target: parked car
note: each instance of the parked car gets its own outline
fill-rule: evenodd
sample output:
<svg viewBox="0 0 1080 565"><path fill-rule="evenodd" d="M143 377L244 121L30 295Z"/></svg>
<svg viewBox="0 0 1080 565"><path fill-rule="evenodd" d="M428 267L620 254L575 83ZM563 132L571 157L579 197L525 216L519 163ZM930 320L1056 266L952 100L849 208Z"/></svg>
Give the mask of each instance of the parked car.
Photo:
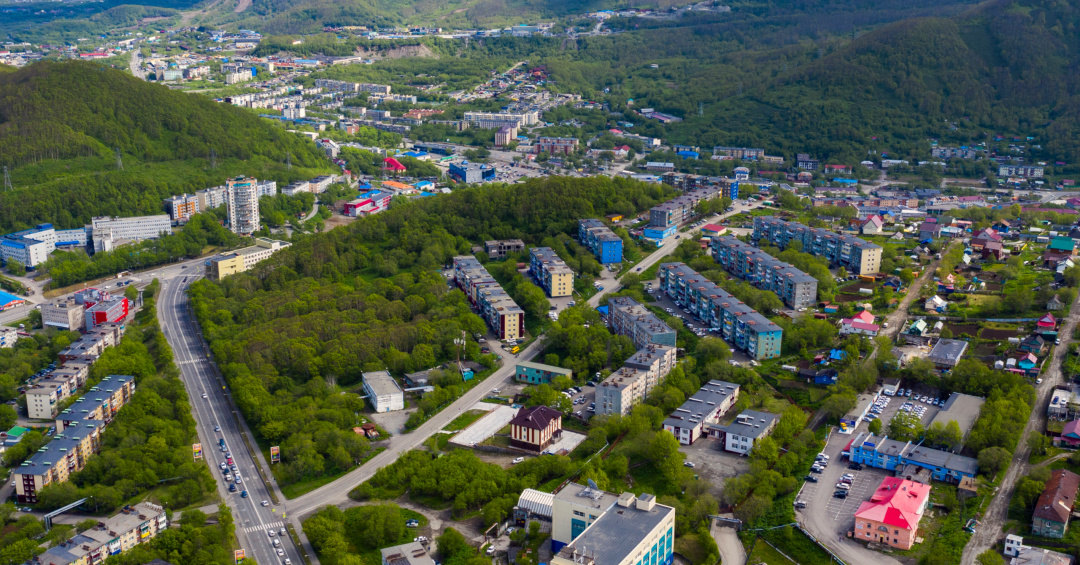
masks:
<svg viewBox="0 0 1080 565"><path fill-rule="evenodd" d="M804 479L808 482L813 483L817 483L818 479L812 475L807 475Z"/></svg>
<svg viewBox="0 0 1080 565"><path fill-rule="evenodd" d="M848 468L854 470L862 470L864 466L860 463L855 462L850 464L849 464Z"/></svg>
<svg viewBox="0 0 1080 565"><path fill-rule="evenodd" d="M847 491L843 490L838 490L834 492L833 496L834 498L843 499L847 497L848 495Z"/></svg>

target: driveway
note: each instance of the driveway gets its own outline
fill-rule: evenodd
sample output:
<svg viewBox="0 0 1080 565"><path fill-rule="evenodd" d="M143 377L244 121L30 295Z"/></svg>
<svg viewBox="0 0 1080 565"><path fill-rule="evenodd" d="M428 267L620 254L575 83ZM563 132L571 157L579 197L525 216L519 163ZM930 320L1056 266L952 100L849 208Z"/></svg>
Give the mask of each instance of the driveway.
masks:
<svg viewBox="0 0 1080 565"><path fill-rule="evenodd" d="M739 538L735 529L731 527L721 527L716 520L712 520L710 528L710 533L717 544L721 559L721 563L725 565L741 565L746 563L747 558L744 546ZM728 518L733 518L733 514L726 514L721 517Z"/></svg>

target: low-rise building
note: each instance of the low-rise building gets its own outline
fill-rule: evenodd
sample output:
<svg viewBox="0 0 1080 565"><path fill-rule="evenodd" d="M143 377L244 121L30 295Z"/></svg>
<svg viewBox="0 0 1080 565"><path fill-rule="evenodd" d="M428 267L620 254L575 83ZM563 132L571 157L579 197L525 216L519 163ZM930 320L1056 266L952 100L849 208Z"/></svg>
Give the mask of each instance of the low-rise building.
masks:
<svg viewBox="0 0 1080 565"><path fill-rule="evenodd" d="M538 452L550 445L554 439L561 436L562 426L562 413L547 406L538 406L530 408L523 407L509 424L511 429L510 442L511 446Z"/></svg>
<svg viewBox="0 0 1080 565"><path fill-rule="evenodd" d="M743 410L731 424L710 426L708 435L724 440L724 449L730 452L746 455L753 449L758 440L768 436L775 427L779 420L778 416L770 413L750 410Z"/></svg>
<svg viewBox="0 0 1080 565"><path fill-rule="evenodd" d="M978 461L973 458L908 442L904 442L876 436L871 433L859 432L847 448L851 462L892 471L902 471L909 465L927 470L932 474L932 479L946 482L957 483L964 477L974 477L978 470Z"/></svg>
<svg viewBox="0 0 1080 565"><path fill-rule="evenodd" d="M1072 556L1059 552L1048 549L1029 546L1024 545L1016 549L1016 556L1009 561L1009 565L1071 565L1075 562Z"/></svg>
<svg viewBox="0 0 1080 565"><path fill-rule="evenodd" d="M1080 486L1080 475L1064 469L1059 469L1051 472L1051 476L1036 504L1032 519L1032 534L1039 536L1059 539L1064 537L1076 500L1077 491Z"/></svg>
<svg viewBox="0 0 1080 565"><path fill-rule="evenodd" d="M32 560L33 565L85 565L102 563L111 556L125 552L137 545L148 542L169 526L165 510L161 506L148 502L141 502L131 506L125 506L120 513L99 522L93 527L65 541L54 544Z"/></svg>
<svg viewBox="0 0 1080 565"><path fill-rule="evenodd" d="M404 409L404 393L400 386L388 371L362 372L363 389L373 407L376 412L386 412Z"/></svg>
<svg viewBox="0 0 1080 565"><path fill-rule="evenodd" d="M985 403L985 399L979 397L953 392L931 422L931 426L935 424L946 425L951 421L955 421L961 431L962 439L967 437L981 411L981 407Z"/></svg>
<svg viewBox="0 0 1080 565"><path fill-rule="evenodd" d="M258 263L268 258L277 252L290 246L290 242L276 240L260 237L254 239L255 245L247 247L234 251L217 255L206 260L204 264L207 277L212 280L219 280L224 277L249 270Z"/></svg>
<svg viewBox="0 0 1080 565"><path fill-rule="evenodd" d="M927 358L938 368L944 370L951 369L956 366L968 347L968 341L948 339L938 339Z"/></svg>
<svg viewBox="0 0 1080 565"><path fill-rule="evenodd" d="M524 251L526 247L523 241L519 239L511 239L507 240L493 240L485 241L484 247L489 259L503 259L510 253L515 253Z"/></svg>
<svg viewBox="0 0 1080 565"><path fill-rule="evenodd" d="M863 502L855 513L855 539L868 542L873 542L904 550L910 549L914 545L918 530L919 522L928 504L930 489L929 485L896 477L885 477L868 502Z"/></svg>
<svg viewBox="0 0 1080 565"><path fill-rule="evenodd" d="M436 565L429 551L420 542L413 542L381 549L381 560L382 565Z"/></svg>
<svg viewBox="0 0 1080 565"><path fill-rule="evenodd" d="M671 433L682 445L690 445L699 437L704 434L706 426L716 425L737 400L739 391L739 385L717 380L710 380L699 391L689 398L663 422L663 429Z"/></svg>
<svg viewBox="0 0 1080 565"><path fill-rule="evenodd" d="M572 295L574 288L574 273L557 254L550 247L542 247L530 249L530 273L539 286L552 298Z"/></svg>
<svg viewBox="0 0 1080 565"><path fill-rule="evenodd" d="M563 376L568 378L572 378L572 370L550 365L531 362L523 361L516 364L515 377L516 381L534 385L545 384L550 384L556 377Z"/></svg>
<svg viewBox="0 0 1080 565"><path fill-rule="evenodd" d="M551 561L552 565L637 565L646 563L661 565L668 565L673 561L675 509L658 503L652 494L636 496L628 491L619 496L615 503L577 534L572 541L556 550L554 538L552 544L553 557ZM570 519L574 528L587 523L580 516ZM556 505L560 499L556 496Z"/></svg>
<svg viewBox="0 0 1080 565"><path fill-rule="evenodd" d="M450 163L448 173L455 181L469 184L480 183L492 180L496 177L497 172L494 165L466 162L459 163Z"/></svg>
<svg viewBox="0 0 1080 565"><path fill-rule="evenodd" d="M73 298L68 298L41 305L42 322L44 327L53 327L70 331L79 331L85 328L84 305L79 303Z"/></svg>
<svg viewBox="0 0 1080 565"><path fill-rule="evenodd" d="M93 243L94 253L111 251L124 244L157 238L172 233L172 218L167 214L132 217L100 217L92 218L89 232L89 236Z"/></svg>

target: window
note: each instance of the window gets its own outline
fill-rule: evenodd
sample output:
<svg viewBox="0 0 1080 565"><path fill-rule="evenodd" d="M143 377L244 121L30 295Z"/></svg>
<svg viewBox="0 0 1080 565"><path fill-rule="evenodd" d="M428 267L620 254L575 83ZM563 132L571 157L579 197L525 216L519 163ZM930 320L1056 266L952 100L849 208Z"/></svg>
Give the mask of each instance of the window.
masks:
<svg viewBox="0 0 1080 565"><path fill-rule="evenodd" d="M585 515L583 512L575 510L573 513L576 516L584 517Z"/></svg>

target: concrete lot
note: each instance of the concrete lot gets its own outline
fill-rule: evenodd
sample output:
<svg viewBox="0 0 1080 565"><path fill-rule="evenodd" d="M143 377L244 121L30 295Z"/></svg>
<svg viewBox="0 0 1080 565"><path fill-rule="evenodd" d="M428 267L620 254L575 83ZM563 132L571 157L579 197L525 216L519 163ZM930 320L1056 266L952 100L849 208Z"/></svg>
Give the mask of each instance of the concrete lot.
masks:
<svg viewBox="0 0 1080 565"><path fill-rule="evenodd" d="M452 438L451 443L467 447L480 443L492 436L505 426L516 416L517 410L508 406L498 406Z"/></svg>
<svg viewBox="0 0 1080 565"><path fill-rule="evenodd" d="M722 442L714 438L701 437L691 445L680 445L679 450L686 455L686 461L695 464L694 472L711 485L711 491L714 496L718 496L722 493L724 480L749 471L749 461L747 457L724 451L722 447Z"/></svg>

